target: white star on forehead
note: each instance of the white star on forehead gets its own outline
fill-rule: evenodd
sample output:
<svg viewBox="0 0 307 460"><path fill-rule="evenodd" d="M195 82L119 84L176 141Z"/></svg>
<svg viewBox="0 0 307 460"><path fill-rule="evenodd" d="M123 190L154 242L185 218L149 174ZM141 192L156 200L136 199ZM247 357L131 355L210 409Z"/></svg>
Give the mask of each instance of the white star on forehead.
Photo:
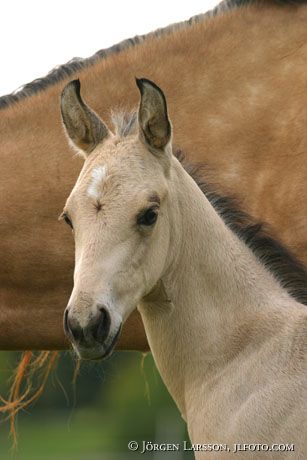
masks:
<svg viewBox="0 0 307 460"><path fill-rule="evenodd" d="M106 166L101 166L94 168L92 172L92 179L88 188L87 192L88 196L89 196L95 199L99 199L101 197L102 191L102 186L103 182L106 177Z"/></svg>

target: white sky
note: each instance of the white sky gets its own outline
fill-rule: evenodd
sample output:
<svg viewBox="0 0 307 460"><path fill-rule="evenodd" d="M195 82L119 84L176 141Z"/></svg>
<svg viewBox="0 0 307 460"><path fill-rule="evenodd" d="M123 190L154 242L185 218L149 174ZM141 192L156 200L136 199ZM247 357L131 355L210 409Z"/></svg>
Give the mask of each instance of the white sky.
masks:
<svg viewBox="0 0 307 460"><path fill-rule="evenodd" d="M163 0L55 0L51 1L35 0L3 0L0 4L1 25L0 30L0 60L1 64L0 79L0 96L11 92L36 78L44 76L55 66L66 62L75 57L89 57L101 48L106 48L126 38L130 38L137 34L143 34L172 23L188 19L193 15L205 12L218 4L221 0Z"/></svg>

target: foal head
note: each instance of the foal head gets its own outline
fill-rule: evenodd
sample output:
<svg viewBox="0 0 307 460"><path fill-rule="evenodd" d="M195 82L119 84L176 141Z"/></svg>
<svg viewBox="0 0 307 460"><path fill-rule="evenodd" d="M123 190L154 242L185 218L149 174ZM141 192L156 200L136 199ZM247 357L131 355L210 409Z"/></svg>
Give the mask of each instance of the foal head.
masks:
<svg viewBox="0 0 307 460"><path fill-rule="evenodd" d="M118 132L113 134L103 122L83 101L80 95L80 84L78 80L69 83L62 92L61 108L64 125L70 142L85 158L83 169L65 205L62 217L72 227L75 240L75 260L74 287L64 317L64 328L80 358L93 359L106 357L112 352L124 321L135 308L142 298L151 292L167 269L170 258L171 246L170 231L174 207L170 205L170 180L173 160L171 146L171 127L168 117L165 96L154 83L142 78L137 83L141 96L137 119L132 120L131 124L124 126L128 133Z"/></svg>

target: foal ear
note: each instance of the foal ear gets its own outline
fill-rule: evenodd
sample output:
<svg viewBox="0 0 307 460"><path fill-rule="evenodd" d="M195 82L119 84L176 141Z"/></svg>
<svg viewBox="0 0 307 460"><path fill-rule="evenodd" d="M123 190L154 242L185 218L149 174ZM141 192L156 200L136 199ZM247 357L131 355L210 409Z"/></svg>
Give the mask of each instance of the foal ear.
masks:
<svg viewBox="0 0 307 460"><path fill-rule="evenodd" d="M61 96L61 111L63 122L69 137L75 146L76 146L86 158L94 148L108 136L109 132L107 128L97 114L86 105L83 101L80 94L80 81L77 79L67 84L64 89Z"/></svg>
<svg viewBox="0 0 307 460"><path fill-rule="evenodd" d="M171 125L168 117L166 99L164 94L160 88L156 84L149 80L144 78L138 79L136 77L136 82L141 94L141 98L138 116L140 128L147 144L154 149L164 149L171 139Z"/></svg>

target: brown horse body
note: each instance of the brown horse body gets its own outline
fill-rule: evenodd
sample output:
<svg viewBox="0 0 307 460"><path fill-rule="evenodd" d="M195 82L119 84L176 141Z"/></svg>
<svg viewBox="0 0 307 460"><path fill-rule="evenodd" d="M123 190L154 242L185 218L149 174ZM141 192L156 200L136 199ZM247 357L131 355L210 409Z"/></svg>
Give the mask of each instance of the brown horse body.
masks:
<svg viewBox="0 0 307 460"><path fill-rule="evenodd" d="M154 80L165 89L176 136L175 143L187 152L191 160L205 162L210 180L222 194L237 196L245 210L257 219L268 223L274 235L292 250L302 262L307 263L306 223L307 115L306 95L307 29L307 5L293 6L278 6L271 2L251 3L248 7L233 9L180 28L175 28L159 36L151 36L142 42L114 54L79 72L85 99L108 122L110 105L133 109L137 103L137 94L134 88L133 77L142 75ZM60 349L69 347L62 331L62 315L72 288L73 256L73 240L68 229L56 220L82 166L78 158L72 159L62 130L59 109L59 96L67 80L63 79L47 89L9 106L0 113L0 134L1 169L0 192L1 199L0 252L3 266L0 275L0 349ZM119 347L126 349L146 349L147 343L140 319L135 314L124 329Z"/></svg>

